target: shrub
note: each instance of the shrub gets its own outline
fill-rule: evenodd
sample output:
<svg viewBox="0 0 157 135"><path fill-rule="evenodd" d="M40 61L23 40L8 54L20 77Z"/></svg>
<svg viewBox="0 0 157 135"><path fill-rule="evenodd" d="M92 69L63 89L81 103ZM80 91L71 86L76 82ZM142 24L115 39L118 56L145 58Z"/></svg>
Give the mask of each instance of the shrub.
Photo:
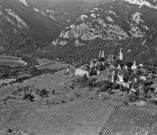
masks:
<svg viewBox="0 0 157 135"><path fill-rule="evenodd" d="M107 91L108 86L108 82L104 81L102 83L101 81L99 85L100 91Z"/></svg>
<svg viewBox="0 0 157 135"><path fill-rule="evenodd" d="M108 95L109 94L113 94L112 89L110 88L108 89L107 90Z"/></svg>
<svg viewBox="0 0 157 135"><path fill-rule="evenodd" d="M146 87L145 93L152 92L154 92L155 88L151 87Z"/></svg>
<svg viewBox="0 0 157 135"><path fill-rule="evenodd" d="M120 91L124 92L125 90L124 91L124 86L120 85L119 90L120 88Z"/></svg>
<svg viewBox="0 0 157 135"><path fill-rule="evenodd" d="M137 95L133 94L132 94L128 96L128 100L131 102L135 102L139 99Z"/></svg>
<svg viewBox="0 0 157 135"><path fill-rule="evenodd" d="M114 83L111 88L114 89L119 89L120 85L116 83Z"/></svg>
<svg viewBox="0 0 157 135"><path fill-rule="evenodd" d="M147 86L154 84L153 83L153 81L146 81L143 83Z"/></svg>
<svg viewBox="0 0 157 135"><path fill-rule="evenodd" d="M97 87L97 83L95 81L97 80L94 78L90 79L88 81L88 86L91 87Z"/></svg>
<svg viewBox="0 0 157 135"><path fill-rule="evenodd" d="M112 82L108 82L108 88L112 88L113 83Z"/></svg>
<svg viewBox="0 0 157 135"><path fill-rule="evenodd" d="M147 97L147 99L151 99L153 97L150 95L144 95L145 100Z"/></svg>
<svg viewBox="0 0 157 135"><path fill-rule="evenodd" d="M74 82L72 82L74 83L72 84L74 88L74 85L79 85L79 87L83 88L87 87L91 87L92 88L97 86L97 83L95 81L97 80L95 78L89 79L88 80L87 76L82 76L84 77L79 78Z"/></svg>
<svg viewBox="0 0 157 135"><path fill-rule="evenodd" d="M13 129L12 128L8 128L7 131L7 133L12 133L13 131Z"/></svg>
<svg viewBox="0 0 157 135"><path fill-rule="evenodd" d="M124 105L128 105L128 102L127 101L123 101L122 104Z"/></svg>
<svg viewBox="0 0 157 135"><path fill-rule="evenodd" d="M41 89L43 90L38 90L37 93L38 95L44 98L48 96L49 93L50 92L45 89Z"/></svg>
<svg viewBox="0 0 157 135"><path fill-rule="evenodd" d="M155 100L150 100L150 102L149 100L150 104L157 105L157 101Z"/></svg>
<svg viewBox="0 0 157 135"><path fill-rule="evenodd" d="M32 102L32 100L33 102L35 97L29 93L25 93L23 96L23 100L28 100Z"/></svg>
<svg viewBox="0 0 157 135"><path fill-rule="evenodd" d="M133 62L126 62L126 64L129 68L130 67L133 65Z"/></svg>
<svg viewBox="0 0 157 135"><path fill-rule="evenodd" d="M77 93L79 92L75 93L76 98L77 97L81 97L81 93Z"/></svg>
<svg viewBox="0 0 157 135"><path fill-rule="evenodd" d="M88 80L88 78L86 74L84 74L82 78L82 80L83 82Z"/></svg>

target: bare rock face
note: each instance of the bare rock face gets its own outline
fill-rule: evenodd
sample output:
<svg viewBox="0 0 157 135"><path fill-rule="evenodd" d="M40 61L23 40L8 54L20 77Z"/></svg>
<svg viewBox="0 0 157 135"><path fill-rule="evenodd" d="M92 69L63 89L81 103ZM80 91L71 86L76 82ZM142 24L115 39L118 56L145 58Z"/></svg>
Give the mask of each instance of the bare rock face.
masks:
<svg viewBox="0 0 157 135"><path fill-rule="evenodd" d="M130 2L129 3L138 5L139 7L146 6L150 8L157 9L157 5L156 7L157 3L157 1L153 0L125 0L126 2Z"/></svg>
<svg viewBox="0 0 157 135"><path fill-rule="evenodd" d="M114 40L120 40L135 39L140 38L142 39L149 36L148 34L152 29L149 24L149 17L147 12L153 11L154 13L149 14L152 18L151 17L151 21L156 23L157 19L157 18L152 16L154 15L152 14L157 13L156 6L152 5L149 1L141 0L142 1L136 0L127 0L123 1L116 1L105 4L91 10L90 13L81 15L74 24L62 31L60 35L59 40L66 39L73 39L77 40L78 38L82 40L83 41L89 41L97 39L116 41Z"/></svg>
<svg viewBox="0 0 157 135"><path fill-rule="evenodd" d="M117 53L121 47L127 61L134 60L139 61L143 64L146 63L150 63L150 61L156 61L154 57L157 57L157 37L157 15L156 17L157 11L156 7L157 3L152 0L116 0L98 6L89 11L88 13L80 15L74 23L72 23L61 32L59 37L53 41L58 41L58 43L53 44L52 41L51 47L55 46L60 45L60 41L66 42L65 46L70 49L74 49L73 46L76 47L84 48L84 54L77 54L77 56L81 56L86 55L85 58L93 57L94 50L98 50L98 48L102 48L106 50L105 54L117 54ZM86 51L92 52L90 56L85 54ZM69 54L69 57L73 56L73 59L76 55Z"/></svg>
<svg viewBox="0 0 157 135"><path fill-rule="evenodd" d="M73 46L83 46L85 44L81 43L80 42L78 39L75 41L75 45Z"/></svg>

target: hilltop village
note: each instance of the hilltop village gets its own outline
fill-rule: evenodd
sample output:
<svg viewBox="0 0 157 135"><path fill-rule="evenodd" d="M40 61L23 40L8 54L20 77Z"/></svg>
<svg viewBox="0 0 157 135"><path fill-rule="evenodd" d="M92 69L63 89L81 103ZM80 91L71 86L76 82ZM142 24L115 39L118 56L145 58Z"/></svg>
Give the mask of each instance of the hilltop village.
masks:
<svg viewBox="0 0 157 135"><path fill-rule="evenodd" d="M157 91L156 87L157 69L156 67L152 67L148 65L144 65L136 62L137 61L125 62L124 54L122 52L121 48L118 56L110 55L105 55L105 52L103 50L99 50L98 59L91 59L90 61L86 61L85 64L79 64L75 63L72 65L64 63L60 61L42 60L38 60L40 64L33 67L26 65L28 67L10 67L9 69L5 68L6 72L1 81L1 86L0 86L2 93L6 89L5 91L9 91L12 87L17 86L5 96L0 100L6 105L10 99L15 99L16 102L30 101L34 101L36 98L40 101L43 97L47 100L45 96L52 99L55 94L55 91L60 91L64 93L64 88L69 92L66 94L75 93L75 90L79 91L83 91L83 93L86 93L86 88L92 90L97 95L105 94L114 95L115 91L119 91L123 93L125 98L127 98L127 104L130 102L135 102L140 100L144 101L144 105L148 100L148 103L153 102L153 104L157 104ZM59 74L61 74L56 77L58 81L50 79ZM20 101L17 97L18 93L22 93L20 96ZM54 84L50 82L54 81L56 85L53 91ZM14 75L12 75L16 69L18 72ZM59 89L62 83L63 88ZM44 81L40 82L44 76ZM39 61L44 61L40 63Z"/></svg>
<svg viewBox="0 0 157 135"><path fill-rule="evenodd" d="M49 134L50 133L55 135L61 132L66 132L67 135L78 132L84 131L88 128L93 130L86 131L90 134L98 134L102 128L102 127L114 108L118 106L129 108L149 108L157 108L157 71L156 67L152 67L147 65L143 65L134 61L126 63L121 48L118 56L110 55L106 56L103 50L99 51L99 58L88 61L84 64L67 64L61 61L55 61L43 59L38 60L39 65L38 65L33 68L22 68L17 75L16 80L11 80L7 84L0 87L0 105L2 113L0 114L0 118L4 118L4 119L1 125L0 134L13 133L23 132L27 130L26 135L30 133L35 133L39 135ZM20 67L10 67L8 71L6 68L7 74L13 69L20 69ZM42 123L40 127L38 127L38 123ZM49 127L50 132L45 128ZM95 130L98 126L100 129ZM64 129L63 131L59 130L62 128ZM43 133L43 127L45 127ZM78 129L76 130L70 130L72 129ZM130 112L133 116L132 112Z"/></svg>
<svg viewBox="0 0 157 135"><path fill-rule="evenodd" d="M125 92L129 95L133 95L135 99L143 99L144 101L147 99L151 99L151 102L157 103L157 99L155 95L156 91L156 89L152 87L153 84L156 79L157 75L156 77L157 69L153 67L146 65L141 64L137 64L136 61L128 62L124 62L124 56L122 52L122 49L120 49L119 56L117 56L117 57L113 55L105 56L104 52L103 50L99 51L99 58L97 59L93 59L80 67L76 68L74 75L79 76L90 79L93 76L99 76L105 72L108 74L108 79L105 81L109 84L110 84L112 89L119 89L124 92ZM67 68L67 74L71 73L69 68Z"/></svg>

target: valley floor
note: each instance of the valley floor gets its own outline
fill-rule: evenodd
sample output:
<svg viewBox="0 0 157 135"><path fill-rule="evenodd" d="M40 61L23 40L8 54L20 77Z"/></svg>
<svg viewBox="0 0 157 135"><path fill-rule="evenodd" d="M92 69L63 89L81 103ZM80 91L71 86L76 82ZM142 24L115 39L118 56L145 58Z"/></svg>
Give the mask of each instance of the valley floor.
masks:
<svg viewBox="0 0 157 135"><path fill-rule="evenodd" d="M18 106L9 108L5 108L0 110L0 119L1 117L0 128L1 132L5 130L5 128L10 127L24 131L27 131L27 133L34 133L34 135L97 135L100 131L108 117L111 112L112 112L113 108L110 106L106 105L103 101L91 100L83 100L79 101L75 101L68 103L57 105L44 105L42 104Z"/></svg>
<svg viewBox="0 0 157 135"><path fill-rule="evenodd" d="M11 86L6 86L5 88L1 88L0 93L1 97L0 122L0 133L2 134L6 132L6 129L11 128L27 132L28 133L33 133L33 135L92 135L97 135L103 126L108 117L112 111L114 106L112 106L108 103L104 102L101 97L97 96L92 92L85 90L71 89L69 83L73 77L70 75L65 75L66 70L64 69L52 75L48 74L40 76L34 77L28 80L18 84L14 84ZM45 100L41 100L33 102L15 102L11 100L4 104L2 103L2 99L6 97L14 90L19 87L23 87L25 86L32 86L36 88L45 89L51 91L55 90L56 95L52 97ZM51 64L47 64L49 66L53 66ZM59 66L66 66L65 64L61 65ZM9 94L6 93L10 92Z"/></svg>
<svg viewBox="0 0 157 135"><path fill-rule="evenodd" d="M71 87L71 83L75 76L70 75L66 75L66 68L53 74L47 74L39 76L34 77L28 80L21 83L14 84L0 89L0 93L1 97L0 102L0 134L4 135L9 132L17 131L25 133L24 135L98 135L102 128L105 124L109 116L112 112L115 106L122 105L123 99L125 99L125 93L121 93L120 91L115 92L112 96L103 92L96 95L96 89L92 90L85 88ZM19 99L8 99L4 104L4 98L12 96L12 91L24 86L29 86L33 88L40 89L45 89L51 93L54 93L49 97L45 98L41 98L37 97L34 102L26 101L21 101L19 93ZM68 65L57 62L58 66L56 67L64 67L68 66ZM48 64L48 66L53 68L54 61L52 64ZM103 75L96 79L105 79ZM46 63L43 63L45 68Z"/></svg>

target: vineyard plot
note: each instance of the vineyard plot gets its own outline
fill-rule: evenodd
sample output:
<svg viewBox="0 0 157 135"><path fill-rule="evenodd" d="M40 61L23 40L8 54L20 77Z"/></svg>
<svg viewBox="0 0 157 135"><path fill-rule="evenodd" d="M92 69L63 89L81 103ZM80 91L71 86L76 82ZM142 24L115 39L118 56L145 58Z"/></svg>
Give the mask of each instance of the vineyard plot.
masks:
<svg viewBox="0 0 157 135"><path fill-rule="evenodd" d="M143 108L130 108L120 107L116 107L110 116L107 122L100 132L99 135L146 135L144 134L151 135L157 135L157 109Z"/></svg>

